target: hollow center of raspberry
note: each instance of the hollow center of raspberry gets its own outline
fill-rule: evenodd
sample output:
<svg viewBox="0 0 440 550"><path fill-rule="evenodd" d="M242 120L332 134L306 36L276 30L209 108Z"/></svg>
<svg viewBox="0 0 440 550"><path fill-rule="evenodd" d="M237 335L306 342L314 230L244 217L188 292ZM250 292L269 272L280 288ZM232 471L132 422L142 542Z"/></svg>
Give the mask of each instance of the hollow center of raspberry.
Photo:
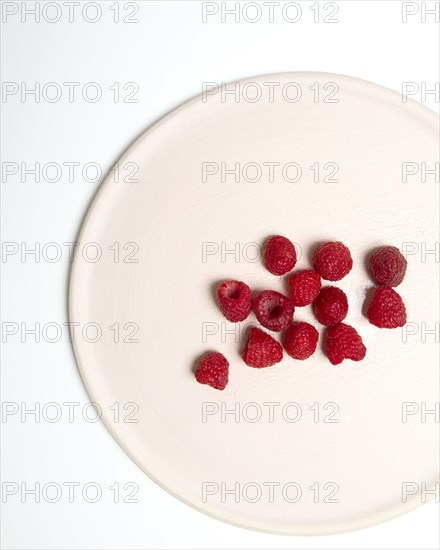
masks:
<svg viewBox="0 0 440 550"><path fill-rule="evenodd" d="M229 299L236 300L238 300L240 296L240 292L239 288L230 288L227 294Z"/></svg>
<svg viewBox="0 0 440 550"><path fill-rule="evenodd" d="M282 313L283 309L279 304L268 304L267 308L266 309L266 314L268 319L275 319L279 317Z"/></svg>

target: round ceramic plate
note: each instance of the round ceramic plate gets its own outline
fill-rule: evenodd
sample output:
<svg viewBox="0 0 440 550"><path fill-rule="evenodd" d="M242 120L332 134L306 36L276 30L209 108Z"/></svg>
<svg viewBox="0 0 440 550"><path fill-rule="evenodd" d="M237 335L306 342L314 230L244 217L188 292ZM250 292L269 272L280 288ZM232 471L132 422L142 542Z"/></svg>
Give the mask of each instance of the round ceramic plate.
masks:
<svg viewBox="0 0 440 550"><path fill-rule="evenodd" d="M92 400L98 403L110 432L135 462L166 490L202 512L239 526L285 534L324 534L364 527L408 511L427 499L438 478L438 425L431 411L438 400L438 252L437 231L438 183L432 171L438 161L438 119L432 111L389 90L367 82L335 74L293 73L258 77L218 88L208 86L205 94L181 106L144 133L119 160L119 170L111 172L100 189L84 222L72 271L70 291L70 321L79 323L73 345L81 374ZM320 346L312 358L301 363L286 356L280 364L263 370L247 367L240 358L246 328L256 322L253 316L238 326L224 320L215 303L214 288L223 279L245 280L255 291L268 288L286 292L285 279L271 275L260 262L261 244L272 234L284 234L296 244L299 258L297 269L310 267L310 254L317 242L340 239L350 248L355 265L348 276L336 284L347 293L350 308L346 322L356 327L368 348L365 361L330 365ZM408 323L403 329L381 330L369 324L362 312L372 286L364 263L369 251L383 244L397 245L408 258L408 274L398 290L407 305ZM196 383L192 372L198 358L209 350L221 351L230 361L230 382L223 392ZM309 307L296 309L295 318L315 323Z"/></svg>

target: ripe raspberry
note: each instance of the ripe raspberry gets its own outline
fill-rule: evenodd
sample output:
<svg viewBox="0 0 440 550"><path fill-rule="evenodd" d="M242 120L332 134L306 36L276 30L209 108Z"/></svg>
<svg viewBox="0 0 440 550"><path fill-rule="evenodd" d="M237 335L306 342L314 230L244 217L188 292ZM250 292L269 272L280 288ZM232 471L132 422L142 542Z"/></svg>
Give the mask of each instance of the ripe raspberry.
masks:
<svg viewBox="0 0 440 550"><path fill-rule="evenodd" d="M292 302L294 306L305 306L311 304L318 295L321 288L321 278L317 272L310 270L305 270L293 274L288 281Z"/></svg>
<svg viewBox="0 0 440 550"><path fill-rule="evenodd" d="M262 326L270 330L277 332L284 330L291 324L294 311L294 306L289 298L275 291L270 290L266 290L259 293L254 302L254 311L259 322Z"/></svg>
<svg viewBox="0 0 440 550"><path fill-rule="evenodd" d="M407 261L397 247L391 246L387 246L379 249L369 258L369 267L371 276L374 282L379 286L385 286L396 287L401 283L405 275L407 267Z"/></svg>
<svg viewBox="0 0 440 550"><path fill-rule="evenodd" d="M252 327L249 332L246 345L242 355L243 360L248 366L256 368L262 368L271 366L281 361L283 356L282 346L268 334L258 328Z"/></svg>
<svg viewBox="0 0 440 550"><path fill-rule="evenodd" d="M217 301L220 309L227 319L232 322L236 322L243 321L249 314L252 308L252 294L250 289L244 282L231 280L221 283L217 289Z"/></svg>
<svg viewBox="0 0 440 550"><path fill-rule="evenodd" d="M311 325L305 322L295 322L286 332L283 341L284 348L289 355L295 359L304 360L310 357L314 352L316 348L318 340L318 331Z"/></svg>
<svg viewBox="0 0 440 550"><path fill-rule="evenodd" d="M198 364L195 371L195 377L198 382L202 384L206 384L218 390L223 390L226 386L228 382L229 363L225 357L220 353L216 352L210 352L201 359Z"/></svg>
<svg viewBox="0 0 440 550"><path fill-rule="evenodd" d="M350 359L354 361L361 361L365 356L366 352L366 348L363 343L361 337L354 328L343 323L341 323L334 326L331 326L326 329L325 342L325 352L330 362L334 365L340 364L345 359Z"/></svg>
<svg viewBox="0 0 440 550"><path fill-rule="evenodd" d="M367 316L370 323L380 328L395 328L404 326L406 322L406 308L400 295L390 287L381 287L376 289L367 311Z"/></svg>
<svg viewBox="0 0 440 550"><path fill-rule="evenodd" d="M329 326L338 324L346 317L348 310L348 302L345 293L339 288L330 286L330 287L323 287L318 296L311 306L315 315L320 324Z"/></svg>
<svg viewBox="0 0 440 550"><path fill-rule="evenodd" d="M313 267L321 276L324 279L332 281L336 281L341 279L348 274L352 267L353 263L349 249L342 242L328 242L321 245L315 250L313 258Z"/></svg>
<svg viewBox="0 0 440 550"><path fill-rule="evenodd" d="M278 236L273 236L265 243L264 254L265 266L273 275L282 275L292 270L295 265L297 260L295 248L291 241L284 237L277 235Z"/></svg>

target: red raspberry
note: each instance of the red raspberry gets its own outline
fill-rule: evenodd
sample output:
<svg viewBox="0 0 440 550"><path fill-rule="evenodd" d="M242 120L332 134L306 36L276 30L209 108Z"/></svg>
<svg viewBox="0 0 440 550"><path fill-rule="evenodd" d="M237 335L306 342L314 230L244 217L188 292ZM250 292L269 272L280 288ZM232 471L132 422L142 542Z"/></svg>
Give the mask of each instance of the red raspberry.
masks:
<svg viewBox="0 0 440 550"><path fill-rule="evenodd" d="M381 287L376 289L367 311L367 316L370 323L380 328L395 328L404 326L406 322L406 309L401 297L396 291L389 287Z"/></svg>
<svg viewBox="0 0 440 550"><path fill-rule="evenodd" d="M366 348L363 343L361 337L354 328L343 323L341 323L334 326L331 326L326 329L325 344L325 352L330 362L334 365L339 364L345 359L350 359L354 361L361 361L365 356L366 352Z"/></svg>
<svg viewBox="0 0 440 550"><path fill-rule="evenodd" d="M254 302L254 311L259 322L262 326L270 330L277 332L284 330L291 324L294 311L294 306L289 298L275 291L270 290L266 290L259 293Z"/></svg>
<svg viewBox="0 0 440 550"><path fill-rule="evenodd" d="M284 237L277 235L278 236L273 236L265 243L264 254L265 266L273 275L282 275L292 270L295 265L297 260L295 248L291 241Z"/></svg>
<svg viewBox="0 0 440 550"><path fill-rule="evenodd" d="M247 318L252 308L252 294L250 288L243 282L231 280L221 283L217 289L217 299L219 307L222 312L229 321L234 322L242 321Z"/></svg>
<svg viewBox="0 0 440 550"><path fill-rule="evenodd" d="M349 249L342 242L329 242L319 245L314 253L313 260L313 267L321 276L324 279L332 281L336 281L341 279L348 274L352 267L353 263Z"/></svg>
<svg viewBox="0 0 440 550"><path fill-rule="evenodd" d="M379 249L369 258L369 267L371 276L374 282L379 286L385 286L396 287L402 282L406 272L407 266L407 261L397 247L391 246L387 246Z"/></svg>
<svg viewBox="0 0 440 550"><path fill-rule="evenodd" d="M198 382L202 384L206 384L218 390L223 390L226 386L228 382L229 363L225 357L220 353L216 352L210 352L201 359L198 364L195 371L195 377Z"/></svg>
<svg viewBox="0 0 440 550"><path fill-rule="evenodd" d="M316 348L318 340L318 332L315 327L305 322L295 322L286 332L283 341L284 348L289 355L295 359L300 360L304 360L310 357L314 352Z"/></svg>
<svg viewBox="0 0 440 550"><path fill-rule="evenodd" d="M305 306L311 304L318 295L321 288L321 278L317 272L310 270L305 270L293 274L288 281L292 302L294 306Z"/></svg>
<svg viewBox="0 0 440 550"><path fill-rule="evenodd" d="M346 317L348 310L348 302L345 293L339 288L330 286L330 287L323 287L318 296L311 306L315 315L320 324L325 325L335 325L341 322Z"/></svg>
<svg viewBox="0 0 440 550"><path fill-rule="evenodd" d="M246 345L242 355L244 362L249 366L256 368L262 368L271 366L281 361L283 356L282 346L268 334L258 328L252 327L249 332Z"/></svg>

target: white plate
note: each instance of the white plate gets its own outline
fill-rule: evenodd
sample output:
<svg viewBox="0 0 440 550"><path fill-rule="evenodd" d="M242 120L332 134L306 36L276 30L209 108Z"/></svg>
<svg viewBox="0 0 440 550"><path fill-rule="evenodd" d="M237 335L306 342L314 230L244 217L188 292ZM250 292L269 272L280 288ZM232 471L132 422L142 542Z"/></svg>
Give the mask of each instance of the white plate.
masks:
<svg viewBox="0 0 440 550"><path fill-rule="evenodd" d="M114 437L137 464L165 489L192 506L219 519L244 527L284 534L325 534L358 528L380 522L414 508L426 498L419 489L431 489L438 478L438 425L433 414L422 417L423 407L432 409L438 399L438 348L435 335L427 333L437 322L437 256L426 252L437 245L438 184L429 172L422 181L423 162L429 171L438 159L438 122L434 112L412 101L404 102L397 93L367 82L335 74L293 73L258 77L236 84L237 97L219 92L190 100L145 132L120 159L120 182L111 173L100 188L81 230L80 247L96 241L103 255L94 263L77 254L73 265L70 290L70 320L81 324L75 333L74 348L81 374L90 396L102 409L103 420ZM313 243L337 238L349 246L354 260L353 271L338 285L347 292L350 308L347 321L359 330L369 350L364 362L331 366L320 349L307 362L296 362L288 358L272 368L258 370L247 367L241 360L242 337L239 343L215 305L212 288L222 279L234 278L248 282L253 289L271 288L285 292L283 280L269 274L255 257L256 244L275 232L287 236L300 246L298 268L307 268ZM363 297L371 284L365 268L365 257L373 247L391 243L407 251L409 266L405 281L398 289L407 304L409 325L403 330L380 330L370 325L362 314ZM223 393L196 383L191 372L197 358L212 348L222 352L230 361L230 383ZM100 323L103 336L93 344L93 327L84 338L81 329L89 322ZM238 182L229 174L221 181L222 162L228 170L239 162ZM139 166L138 183L122 182L134 165ZM313 320L309 308L297 308L296 319ZM123 342L132 332L136 323L138 343ZM260 181L247 181L261 168ZM403 181L402 170L417 172ZM220 412L236 408L238 417ZM203 162L207 171L218 172L203 178ZM411 414L402 422L402 406ZM301 166L301 176L295 183L296 167ZM117 419L113 403L119 403L120 415ZM116 322L119 326L119 342L115 342ZM273 163L273 178L272 182L268 163ZM295 410L303 415L294 423ZM119 262L114 260L119 245Z"/></svg>

